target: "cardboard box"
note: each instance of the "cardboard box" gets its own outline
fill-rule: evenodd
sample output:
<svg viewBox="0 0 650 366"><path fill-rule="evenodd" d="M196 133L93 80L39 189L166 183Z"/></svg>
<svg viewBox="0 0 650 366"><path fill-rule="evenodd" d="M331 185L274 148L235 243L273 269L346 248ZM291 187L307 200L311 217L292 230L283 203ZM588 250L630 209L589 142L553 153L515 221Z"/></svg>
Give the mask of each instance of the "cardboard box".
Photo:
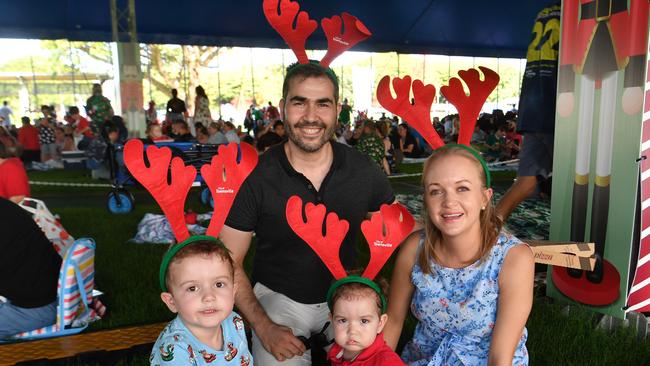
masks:
<svg viewBox="0 0 650 366"><path fill-rule="evenodd" d="M595 251L594 243L568 242L556 242L533 240L524 240L532 249L536 263L548 264L556 266L593 271L596 259L594 255Z"/></svg>

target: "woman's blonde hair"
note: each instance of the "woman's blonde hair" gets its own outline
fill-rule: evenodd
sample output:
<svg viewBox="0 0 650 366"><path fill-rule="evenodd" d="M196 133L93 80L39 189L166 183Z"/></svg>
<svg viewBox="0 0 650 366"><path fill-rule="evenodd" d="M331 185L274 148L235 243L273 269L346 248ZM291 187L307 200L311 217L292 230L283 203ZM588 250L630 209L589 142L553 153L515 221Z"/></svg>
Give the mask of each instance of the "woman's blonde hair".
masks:
<svg viewBox="0 0 650 366"><path fill-rule="evenodd" d="M499 234L503 225L501 218L497 214L491 199L480 212L480 224L481 244L479 254L479 258L482 262L487 256L496 242ZM431 274L430 261L432 259L439 263L439 259L436 255L434 249L441 244L442 235L440 231L431 220L429 214L427 206L425 201L423 208L422 220L424 222L425 234L424 244L418 256L418 264L424 274ZM439 149L425 161L423 168L422 185L425 185L426 172L433 166L435 162L448 156L463 156L473 161L475 166L479 173L483 188L487 189L486 184L487 178L486 173L478 159L471 152L459 147L448 147ZM425 190L423 195L427 195L425 186Z"/></svg>

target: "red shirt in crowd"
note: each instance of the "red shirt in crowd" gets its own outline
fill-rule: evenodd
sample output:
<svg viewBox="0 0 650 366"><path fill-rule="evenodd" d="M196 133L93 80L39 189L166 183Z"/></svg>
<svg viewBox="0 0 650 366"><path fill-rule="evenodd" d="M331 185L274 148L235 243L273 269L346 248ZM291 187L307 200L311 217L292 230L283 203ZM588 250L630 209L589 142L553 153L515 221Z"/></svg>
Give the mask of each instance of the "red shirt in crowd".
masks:
<svg viewBox="0 0 650 366"><path fill-rule="evenodd" d="M399 357L385 342L383 337L383 333L379 333L372 345L365 349L353 360L344 360L342 356L342 347L335 343L328 353L328 359L331 363L332 366L405 366L404 362Z"/></svg>
<svg viewBox="0 0 650 366"><path fill-rule="evenodd" d="M18 140L25 150L39 150L40 148L39 138L38 136L39 132L37 128L31 124L29 125L25 125L18 129Z"/></svg>
<svg viewBox="0 0 650 366"><path fill-rule="evenodd" d="M93 133L91 129L90 128L89 121L85 118L81 116L80 115L80 119L78 120L76 124L76 128L75 132L80 133L85 129L83 133L84 136L91 138L93 137Z"/></svg>
<svg viewBox="0 0 650 366"><path fill-rule="evenodd" d="M0 197L8 199L15 196L24 196L28 197L30 194L30 189L27 175L24 167L19 158L9 158L4 160L4 162L0 163Z"/></svg>

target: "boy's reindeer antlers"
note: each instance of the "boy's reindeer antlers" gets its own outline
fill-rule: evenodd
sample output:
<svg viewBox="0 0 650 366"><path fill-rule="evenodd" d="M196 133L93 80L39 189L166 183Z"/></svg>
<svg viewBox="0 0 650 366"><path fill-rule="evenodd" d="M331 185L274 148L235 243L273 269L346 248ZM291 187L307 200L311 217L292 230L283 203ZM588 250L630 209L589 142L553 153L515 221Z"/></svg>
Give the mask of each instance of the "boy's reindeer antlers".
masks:
<svg viewBox="0 0 650 366"><path fill-rule="evenodd" d="M337 280L348 276L340 260L339 253L340 247L349 228L347 220L340 220L336 214L331 212L326 215L326 207L321 204L315 205L309 202L305 206L305 216L307 221L303 221L303 203L301 198L297 196L291 196L288 201L286 207L286 218L293 231L312 248ZM414 223L414 219L406 209L398 203L390 205L382 205L379 213L375 213L370 220L366 220L361 224L361 228L370 248L370 261L362 277L373 279L394 251L412 230ZM324 219L326 226L325 235L322 234ZM385 225L386 234L382 233Z"/></svg>
<svg viewBox="0 0 650 366"><path fill-rule="evenodd" d="M192 166L186 166L181 158L177 157L171 158L171 150L167 148L159 148L152 145L147 147L146 152L150 167L145 166L144 157L144 146L141 140L133 139L127 142L124 149L124 157L125 165L134 177L139 182L150 192L167 217L178 242L183 241L189 237L189 232L185 223L184 214L184 204L188 193L196 176L196 169ZM171 161L171 180L168 184L168 171Z"/></svg>
<svg viewBox="0 0 650 366"><path fill-rule="evenodd" d="M397 97L393 98L390 89L390 77L387 75L382 78L377 87L377 100L388 111L399 116L419 132L434 150L443 147L444 143L431 124L430 112L435 96L436 90L433 85L424 85L422 81L416 79L412 84L414 104L410 104L411 76L393 78L392 83ZM460 121L460 128L458 140L459 144L469 145L479 113L486 99L499 83L499 77L497 73L488 68L479 66L484 75L484 81L480 80L479 72L475 69L463 70L459 71L459 75L465 82L469 90L469 95L465 94L462 84L458 78L454 77L449 80L449 86L442 86L439 91L455 106L459 113Z"/></svg>
<svg viewBox="0 0 650 366"><path fill-rule="evenodd" d="M300 5L290 0L263 0L263 11L269 23L280 35L294 52L300 64L308 64L309 60L306 53L305 44L310 35L316 30L318 23L314 20L310 19L308 13L300 10ZM335 58L361 41L369 37L371 33L362 22L352 15L344 12L340 16L336 15L331 18L323 18L321 24L328 41L328 51L320 63L323 67L327 68ZM278 13L278 2L280 6ZM341 22L344 26L343 31Z"/></svg>
<svg viewBox="0 0 650 366"><path fill-rule="evenodd" d="M125 165L131 173L152 195L162 209L169 222L178 243L189 237L189 232L185 223L184 214L184 206L187 195L196 176L196 169L192 166L186 166L181 158L177 157L171 158L171 152L169 148L159 148L152 145L147 147L146 154L149 164L148 168L144 161L144 146L141 140L133 139L127 142L124 149L124 155ZM241 152L240 162L237 163L238 144L232 143L225 146L219 146L217 155L212 158L211 164L206 164L201 167L201 173L211 192L214 200L214 210L212 218L206 233L215 237L219 234L236 195L243 182L257 164L258 156L252 147L244 143L240 144ZM168 184L168 172L171 161L171 180Z"/></svg>

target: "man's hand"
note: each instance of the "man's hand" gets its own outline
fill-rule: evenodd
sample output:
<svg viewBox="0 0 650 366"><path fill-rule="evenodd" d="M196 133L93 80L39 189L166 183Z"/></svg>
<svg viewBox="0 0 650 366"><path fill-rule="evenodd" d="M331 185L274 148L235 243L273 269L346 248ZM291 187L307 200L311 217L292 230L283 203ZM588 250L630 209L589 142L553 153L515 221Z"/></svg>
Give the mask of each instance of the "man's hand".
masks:
<svg viewBox="0 0 650 366"><path fill-rule="evenodd" d="M290 328L275 323L271 323L261 329L257 329L257 335L265 349L274 356L277 360L281 362L296 356L302 355L306 350L305 345L297 338L293 334Z"/></svg>

